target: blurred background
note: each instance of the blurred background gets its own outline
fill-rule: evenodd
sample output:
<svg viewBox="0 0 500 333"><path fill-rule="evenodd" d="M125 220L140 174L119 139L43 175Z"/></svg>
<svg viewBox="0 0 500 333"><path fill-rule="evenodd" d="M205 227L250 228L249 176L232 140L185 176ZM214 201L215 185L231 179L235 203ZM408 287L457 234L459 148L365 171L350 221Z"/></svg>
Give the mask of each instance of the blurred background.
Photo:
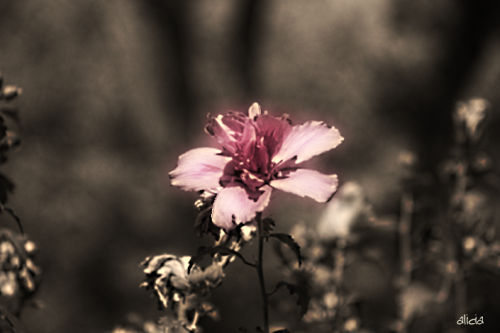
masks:
<svg viewBox="0 0 500 333"><path fill-rule="evenodd" d="M34 298L39 306L26 306L20 318L30 332L103 332L125 321L130 312L152 320L159 315L154 297L138 287L143 277L139 264L145 256L166 252L182 255L193 254L202 242L193 232L195 195L169 186L168 171L174 169L179 155L190 148L215 144L203 132L207 113L221 113L230 109L245 111L254 100L274 114L288 113L296 124L308 120L322 120L337 127L346 139L342 145L312 162L320 171L338 173L341 183L357 181L378 214L397 214L400 201L400 167L396 162L401 151L413 151L418 158L420 172L431 172L442 160L452 142L452 114L457 101L479 96L489 101L488 138L490 147L496 147L498 140L500 93L500 1L459 1L333 0L307 1L293 0L103 1L99 0L0 1L0 69L6 82L20 86L24 92L16 103L21 112L21 148L12 154L4 170L17 185L9 204L20 216L27 234L39 245L38 262L44 272L41 288ZM207 323L210 331L229 332L240 326L255 327L260 321L255 273L236 263L228 269L226 282L214 293L214 302L220 307L221 321ZM275 197L268 212L278 223L278 230L286 232L298 222L314 223L325 206L283 194ZM498 148L489 150L493 162L500 157ZM12 223L1 215L2 223Z"/></svg>

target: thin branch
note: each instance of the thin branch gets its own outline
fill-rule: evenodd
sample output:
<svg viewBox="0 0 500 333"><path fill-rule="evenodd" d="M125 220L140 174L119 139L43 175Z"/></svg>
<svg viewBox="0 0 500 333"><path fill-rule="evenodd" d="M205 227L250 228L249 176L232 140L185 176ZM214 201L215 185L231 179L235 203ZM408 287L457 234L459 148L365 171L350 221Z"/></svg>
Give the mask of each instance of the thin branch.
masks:
<svg viewBox="0 0 500 333"><path fill-rule="evenodd" d="M24 229L20 220L20 219L11 208L7 207L4 206L0 204L0 212L4 211L8 213L8 215L12 217L15 221L19 229L21 234L24 235Z"/></svg>
<svg viewBox="0 0 500 333"><path fill-rule="evenodd" d="M399 226L399 242L400 258L401 280L401 286L407 286L411 279L411 273L413 266L411 248L411 238L410 234L411 228L411 217L413 213L413 208L414 204L412 195L408 193L404 193L401 200L401 214Z"/></svg>
<svg viewBox="0 0 500 333"><path fill-rule="evenodd" d="M411 273L413 268L413 264L411 246L411 222L414 204L413 196L410 193L406 192L402 194L401 203L401 212L398 230L399 242L400 264L400 278L398 282L398 287L401 295L402 291L411 283ZM401 323L397 330L401 333L407 332L408 322L401 312L400 315Z"/></svg>

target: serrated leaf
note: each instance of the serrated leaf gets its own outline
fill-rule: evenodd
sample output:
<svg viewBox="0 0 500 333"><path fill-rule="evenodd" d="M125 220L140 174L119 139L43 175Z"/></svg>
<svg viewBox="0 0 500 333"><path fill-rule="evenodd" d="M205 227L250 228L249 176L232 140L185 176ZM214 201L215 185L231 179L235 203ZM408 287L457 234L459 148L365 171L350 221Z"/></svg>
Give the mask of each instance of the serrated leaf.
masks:
<svg viewBox="0 0 500 333"><path fill-rule="evenodd" d="M299 267L302 263L302 257L300 249L300 247L297 242L293 239L293 237L287 234L281 233L273 233L268 235L271 237L278 239L281 242L288 246L295 254L297 258L299 265Z"/></svg>

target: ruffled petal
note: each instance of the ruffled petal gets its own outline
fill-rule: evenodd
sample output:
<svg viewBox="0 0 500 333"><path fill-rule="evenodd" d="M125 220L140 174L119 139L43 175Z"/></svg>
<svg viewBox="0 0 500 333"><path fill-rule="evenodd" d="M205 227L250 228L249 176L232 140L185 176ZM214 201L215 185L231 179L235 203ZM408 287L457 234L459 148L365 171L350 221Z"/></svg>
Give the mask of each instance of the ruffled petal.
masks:
<svg viewBox="0 0 500 333"><path fill-rule="evenodd" d="M215 225L226 230L233 229L238 224L249 222L256 216L257 212L262 212L267 206L270 200L272 189L271 187L266 185L261 188L264 192L260 196L257 201L250 200L247 193L242 187L237 186L224 188L217 195L212 208L212 220Z"/></svg>
<svg viewBox="0 0 500 333"><path fill-rule="evenodd" d="M259 104L255 102L250 106L250 107L248 111L248 115L250 119L256 119L254 118L261 114L261 109Z"/></svg>
<svg viewBox="0 0 500 333"><path fill-rule="evenodd" d="M221 151L215 148L204 147L190 150L179 157L177 168L169 173L172 185L180 187L185 190L201 191L199 190L217 191L220 187L219 180L223 173L224 166L231 158L219 155Z"/></svg>
<svg viewBox="0 0 500 333"><path fill-rule="evenodd" d="M266 147L267 153L270 157L280 150L280 149L285 137L288 135L292 128L289 120L286 115L279 117L275 117L267 114L263 114L256 118L255 124L258 130L259 137L263 137L263 145Z"/></svg>
<svg viewBox="0 0 500 333"><path fill-rule="evenodd" d="M296 163L298 164L311 158L312 157L337 147L343 140L343 138L335 127L328 127L325 123L318 121L310 121L300 125L294 126L285 138L278 152L273 156L272 161L276 163L283 162L291 159L296 158Z"/></svg>
<svg viewBox="0 0 500 333"><path fill-rule="evenodd" d="M228 152L232 154L236 153L238 150L238 144L241 140L243 132L250 122L250 119L244 114L240 112L229 112L225 114L221 114L214 118L210 118L205 130L215 138L220 145Z"/></svg>
<svg viewBox="0 0 500 333"><path fill-rule="evenodd" d="M273 188L288 192L303 197L307 196L319 202L327 202L336 190L338 185L338 179L336 174L329 175L323 174L314 170L304 169L298 169L290 173L287 178L274 180L269 183Z"/></svg>

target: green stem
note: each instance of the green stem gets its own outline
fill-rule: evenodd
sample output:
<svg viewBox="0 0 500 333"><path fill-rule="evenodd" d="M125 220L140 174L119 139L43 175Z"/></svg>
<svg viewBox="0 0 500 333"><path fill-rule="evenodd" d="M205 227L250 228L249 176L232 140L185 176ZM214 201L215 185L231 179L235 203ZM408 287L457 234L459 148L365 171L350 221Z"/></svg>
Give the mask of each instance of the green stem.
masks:
<svg viewBox="0 0 500 333"><path fill-rule="evenodd" d="M258 213L256 218L258 226L258 255L257 270L259 281L262 300L262 307L264 326L264 333L269 333L268 306L268 295L266 291L264 275L263 268L263 242L265 237L262 233L262 222L261 213Z"/></svg>

